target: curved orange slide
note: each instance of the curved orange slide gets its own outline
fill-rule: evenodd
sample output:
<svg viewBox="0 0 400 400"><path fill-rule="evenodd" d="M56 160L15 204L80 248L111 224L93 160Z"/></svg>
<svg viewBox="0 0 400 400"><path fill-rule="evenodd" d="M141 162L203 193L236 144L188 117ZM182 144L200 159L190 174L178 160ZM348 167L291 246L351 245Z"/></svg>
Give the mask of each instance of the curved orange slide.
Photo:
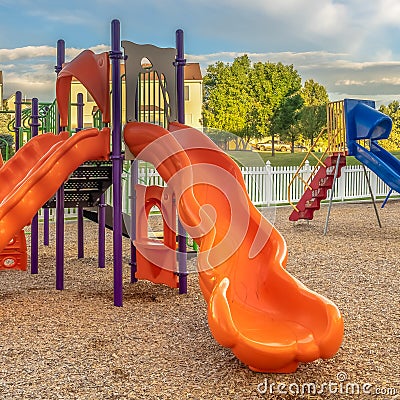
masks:
<svg viewBox="0 0 400 400"><path fill-rule="evenodd" d="M307 288L286 271L287 249L284 239L268 220L263 217L251 202L247 194L241 172L234 162L201 132L177 123L171 123L168 131L158 126L146 123L131 122L125 126L124 135L125 141L132 153L140 159L153 163L163 178L175 192L180 219L189 233L199 245L198 268L200 286L208 306L208 322L214 338L222 345L230 348L237 357L254 371L267 372L294 372L300 362L310 362L319 358L331 358L340 347L343 336L343 321L340 312L332 302Z"/></svg>
<svg viewBox="0 0 400 400"><path fill-rule="evenodd" d="M100 131L93 128L80 131L69 138L67 131L57 135L49 133L38 136L32 139L25 145L7 162L0 169L0 180L2 184L0 188L0 252L2 251L14 234L28 224L37 212L47 200L51 198L62 184L75 169L84 162L90 160L103 160L108 159L110 148L110 128L104 128Z"/></svg>

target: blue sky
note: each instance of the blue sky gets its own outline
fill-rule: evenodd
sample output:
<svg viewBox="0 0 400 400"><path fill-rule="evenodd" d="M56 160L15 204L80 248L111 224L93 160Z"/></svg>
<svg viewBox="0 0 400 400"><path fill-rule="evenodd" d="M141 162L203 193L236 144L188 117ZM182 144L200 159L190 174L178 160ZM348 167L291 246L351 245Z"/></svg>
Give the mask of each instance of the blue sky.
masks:
<svg viewBox="0 0 400 400"><path fill-rule="evenodd" d="M375 99L378 104L400 99L400 1L396 0L212 0L148 0L144 2L121 0L70 0L66 2L42 0L0 0L0 12L2 16L0 27L0 68L3 72L5 96L20 90L28 97L37 97L44 101L54 98L54 84L55 46L58 39L64 39L67 47L67 61L87 47L99 52L107 50L110 42L110 21L117 17L121 22L121 39L141 43L150 43L165 47L174 47L175 29L182 28L185 32L185 48L187 61L200 62L203 72L210 63L218 61L230 62L237 56L247 53L253 61L269 61L293 64L304 80L312 78L325 86L332 101L348 97Z"/></svg>

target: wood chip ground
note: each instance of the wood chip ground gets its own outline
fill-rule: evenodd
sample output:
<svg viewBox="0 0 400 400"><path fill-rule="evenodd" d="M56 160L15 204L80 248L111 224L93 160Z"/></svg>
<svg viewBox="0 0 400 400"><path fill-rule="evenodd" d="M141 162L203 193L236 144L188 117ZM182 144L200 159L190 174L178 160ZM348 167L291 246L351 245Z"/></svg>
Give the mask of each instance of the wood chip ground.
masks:
<svg viewBox="0 0 400 400"><path fill-rule="evenodd" d="M322 236L328 207L324 206L310 223L293 223L288 221L290 210L286 207L266 211L268 215L275 215L275 225L286 239L289 251L288 270L306 285L335 302L343 314L345 322L345 334L342 346L334 358L301 365L296 373L283 375L254 373L234 357L230 351L217 344L209 332L206 315L206 305L199 289L196 274L189 274L188 295L179 295L176 290L144 281L134 284L129 283L129 241L124 239L124 307L113 307L112 233L107 231L107 269L97 269L97 224L85 221L85 258L77 260L76 223L66 224L65 267L65 291L55 290L55 251L54 226L51 227L51 246L40 245L39 275L32 275L28 272L2 271L0 281L0 400L33 399L205 399L322 399L329 398L392 399L400 397L400 288L400 229L399 225L400 201L391 201L379 211L383 228L378 228L372 204L333 204L328 234ZM314 394L314 387L321 392Z"/></svg>

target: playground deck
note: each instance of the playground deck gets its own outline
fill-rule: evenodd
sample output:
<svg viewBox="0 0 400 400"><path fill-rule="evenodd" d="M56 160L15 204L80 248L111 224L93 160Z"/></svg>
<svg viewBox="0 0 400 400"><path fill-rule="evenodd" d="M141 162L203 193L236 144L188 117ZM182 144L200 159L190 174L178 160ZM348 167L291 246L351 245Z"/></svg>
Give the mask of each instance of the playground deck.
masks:
<svg viewBox="0 0 400 400"><path fill-rule="evenodd" d="M329 360L300 365L298 371L289 375L261 374L252 372L212 338L207 323L205 302L200 292L195 273L188 277L188 295L178 295L176 290L146 282L130 285L128 267L129 243L124 238L124 308L113 307L111 232L107 232L107 251L109 268L102 270L97 269L97 224L85 222L85 260L77 260L76 223L66 225L66 263L65 290L61 292L54 289L54 238L49 248L40 247L39 275L10 271L1 273L0 286L2 336L0 340L0 398L5 399L27 398L70 399L221 399L291 398L278 392L278 382L286 384L286 390L313 384L320 386L332 382L356 385L371 384L370 391L396 389L399 394L400 358L399 340L400 330L399 300L400 252L399 201L390 201L380 213L383 228L379 230L371 204L335 204L332 209L328 234L323 236L327 207L323 206L310 224L302 222L295 225L288 220L289 208L276 208L276 226L286 239L289 251L288 270L305 284L335 302L344 315L345 333L343 344L337 355ZM358 398L350 393L331 394L326 387L324 394L304 394L303 398ZM394 398L394 395L366 396L360 398Z"/></svg>

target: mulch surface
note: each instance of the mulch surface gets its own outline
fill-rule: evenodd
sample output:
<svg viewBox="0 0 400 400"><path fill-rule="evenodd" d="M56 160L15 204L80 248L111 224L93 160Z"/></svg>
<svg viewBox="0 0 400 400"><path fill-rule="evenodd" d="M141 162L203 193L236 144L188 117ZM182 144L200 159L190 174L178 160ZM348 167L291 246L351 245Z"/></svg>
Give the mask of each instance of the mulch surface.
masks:
<svg viewBox="0 0 400 400"><path fill-rule="evenodd" d="M129 241L124 238L124 307L113 307L112 233L107 231L107 268L97 269L97 224L85 221L85 258L77 260L76 223L66 223L65 268L65 290L55 290L55 251L54 226L51 227L51 246L40 245L39 275L32 275L28 272L1 271L0 288L1 309L0 314L0 399L160 399L292 399L359 398L395 399L400 397L400 300L400 250L400 201L389 201L385 208L379 210L383 228L378 228L372 204L333 204L327 236L323 235L327 206L316 212L314 221L293 223L288 220L290 209L285 207L264 211L269 215L274 215L276 227L286 239L289 251L288 270L307 286L334 301L344 315L345 333L343 344L334 358L301 365L294 374L264 374L252 372L234 357L232 353L215 342L208 329L205 302L200 291L196 274L188 275L188 295L178 295L177 290L143 281L130 285L129 257Z"/></svg>

